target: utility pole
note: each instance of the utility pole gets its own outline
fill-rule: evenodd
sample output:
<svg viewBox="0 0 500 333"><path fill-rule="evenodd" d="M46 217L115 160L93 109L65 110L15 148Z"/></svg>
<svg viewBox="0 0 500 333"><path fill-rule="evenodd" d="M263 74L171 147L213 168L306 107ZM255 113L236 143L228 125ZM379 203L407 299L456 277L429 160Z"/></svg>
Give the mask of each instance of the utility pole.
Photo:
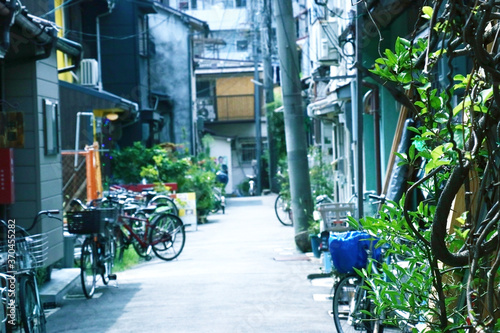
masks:
<svg viewBox="0 0 500 333"><path fill-rule="evenodd" d="M294 24L292 2L291 0L274 0L274 11L276 19L279 58L280 62L284 112L285 132L289 173L289 178L295 234L295 242L298 248L303 251L310 247L308 235L309 218L312 214L313 206L310 186L309 169L307 155L307 144L305 126L305 114L302 104L301 87L299 75L299 66L296 42L296 29Z"/></svg>
<svg viewBox="0 0 500 333"><path fill-rule="evenodd" d="M274 93L273 70L271 58L272 52L272 28L271 21L272 5L271 0L263 0L263 5L261 27L262 62L263 64L264 101L266 106L273 102L274 102ZM268 124L267 137L268 143L269 163L268 167L269 173L269 184L272 192L278 192L279 190L276 178L277 170L277 159L276 144L268 119L267 126ZM265 109L268 116L267 112L273 112L274 110Z"/></svg>
<svg viewBox="0 0 500 333"><path fill-rule="evenodd" d="M252 1L253 11L253 47L254 69L254 107L256 142L256 171L255 169L256 177L256 191L257 195L261 194L262 181L261 168L262 142L261 127L261 112L260 89L261 84L259 74L259 59L258 55L259 35L259 28L257 20L258 8L258 1Z"/></svg>
<svg viewBox="0 0 500 333"><path fill-rule="evenodd" d="M362 50L362 36L363 18L362 16L364 3L360 1L356 7L355 39L356 47L356 61L358 68L356 71L356 105L357 117L356 121L357 125L356 142L357 161L356 172L357 209L358 207L357 218L359 219L363 217L364 192L363 147L363 100L362 85L363 76L360 68L363 64L361 48Z"/></svg>

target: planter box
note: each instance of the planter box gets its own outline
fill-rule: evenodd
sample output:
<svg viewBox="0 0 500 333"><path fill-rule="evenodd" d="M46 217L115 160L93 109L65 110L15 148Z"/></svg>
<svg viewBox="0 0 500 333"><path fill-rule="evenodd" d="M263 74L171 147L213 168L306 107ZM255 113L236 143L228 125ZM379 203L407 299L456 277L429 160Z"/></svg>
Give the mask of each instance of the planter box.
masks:
<svg viewBox="0 0 500 333"><path fill-rule="evenodd" d="M147 190L154 190L155 186L155 184L128 184L124 185L116 185L127 190L133 191L136 192L141 192ZM171 191L175 193L177 190L177 183L164 183L164 185L169 187Z"/></svg>

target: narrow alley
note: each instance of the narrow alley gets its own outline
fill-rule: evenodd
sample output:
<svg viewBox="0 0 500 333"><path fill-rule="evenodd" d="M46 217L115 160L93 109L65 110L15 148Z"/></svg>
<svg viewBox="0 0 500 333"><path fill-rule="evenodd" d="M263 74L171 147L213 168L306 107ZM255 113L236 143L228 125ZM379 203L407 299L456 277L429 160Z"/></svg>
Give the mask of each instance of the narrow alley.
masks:
<svg viewBox="0 0 500 333"><path fill-rule="evenodd" d="M228 200L226 214L210 215L207 223L198 226L198 230L186 233L186 245L178 259L172 262L166 262L155 258L117 275L117 282L104 287L101 283L93 299L88 300L83 297L80 289L76 289L66 297L61 307L49 312L47 332L335 332L334 324L329 314L332 302L327 299L331 289L331 278L308 280L308 275L320 273L320 261L296 251L293 236L293 228L282 226L275 217L273 208L275 195L259 197L232 198Z"/></svg>

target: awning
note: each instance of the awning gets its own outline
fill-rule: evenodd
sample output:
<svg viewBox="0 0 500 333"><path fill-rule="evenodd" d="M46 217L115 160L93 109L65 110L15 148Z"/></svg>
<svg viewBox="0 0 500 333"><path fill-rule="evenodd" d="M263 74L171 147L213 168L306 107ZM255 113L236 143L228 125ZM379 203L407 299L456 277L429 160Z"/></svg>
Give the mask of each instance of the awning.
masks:
<svg viewBox="0 0 500 333"><path fill-rule="evenodd" d="M321 100L311 103L307 107L307 113L309 117L316 118L331 119L344 111L342 111L342 106L344 102L351 99L350 92L350 82L348 84L341 86L336 89L329 95L325 98Z"/></svg>

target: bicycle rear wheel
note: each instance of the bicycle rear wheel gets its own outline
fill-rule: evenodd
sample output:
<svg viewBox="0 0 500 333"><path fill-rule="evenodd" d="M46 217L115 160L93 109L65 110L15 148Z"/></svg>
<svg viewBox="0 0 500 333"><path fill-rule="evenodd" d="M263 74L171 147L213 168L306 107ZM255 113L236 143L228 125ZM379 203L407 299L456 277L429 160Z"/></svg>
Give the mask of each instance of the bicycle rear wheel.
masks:
<svg viewBox="0 0 500 333"><path fill-rule="evenodd" d="M148 218L144 212L140 211L134 215L134 217L142 220L129 220L129 224L133 231L141 240L145 240L146 238L144 235L146 231L146 222ZM135 237L131 236L131 241L135 251L140 257L145 258L150 258L151 248L152 247L148 246L144 247Z"/></svg>
<svg viewBox="0 0 500 333"><path fill-rule="evenodd" d="M25 333L46 333L46 320L42 305L39 298L35 284L34 278L30 276L22 276L19 286L19 304L21 315L21 319Z"/></svg>
<svg viewBox="0 0 500 333"><path fill-rule="evenodd" d="M149 201L148 205L155 205L159 207L164 207L168 209L168 213L170 213L178 216L179 212L178 208L173 199L165 195L158 195L154 197Z"/></svg>
<svg viewBox="0 0 500 333"><path fill-rule="evenodd" d="M81 270L80 274L82 287L85 297L89 299L92 298L95 291L96 281L97 268L97 264L95 258L95 251L92 239L88 238L84 241L82 246L81 259L80 261L81 265Z"/></svg>
<svg viewBox="0 0 500 333"><path fill-rule="evenodd" d="M281 194L279 194L275 202L275 212L278 219L280 223L286 226L292 226L293 224L293 220L291 206L289 200L288 200Z"/></svg>
<svg viewBox="0 0 500 333"><path fill-rule="evenodd" d="M361 287L363 282L360 276L353 275L342 278L335 287L332 306L333 314L333 319L338 333L365 332L369 333L373 332L375 322L366 314L362 311L370 311L370 302L367 296L367 291ZM382 332L382 328L380 325L378 332Z"/></svg>
<svg viewBox="0 0 500 333"><path fill-rule="evenodd" d="M149 236L149 241L155 254L160 258L167 261L175 259L182 252L185 242L185 229L182 221L178 216L171 214L161 214L156 216L151 223L152 227Z"/></svg>

